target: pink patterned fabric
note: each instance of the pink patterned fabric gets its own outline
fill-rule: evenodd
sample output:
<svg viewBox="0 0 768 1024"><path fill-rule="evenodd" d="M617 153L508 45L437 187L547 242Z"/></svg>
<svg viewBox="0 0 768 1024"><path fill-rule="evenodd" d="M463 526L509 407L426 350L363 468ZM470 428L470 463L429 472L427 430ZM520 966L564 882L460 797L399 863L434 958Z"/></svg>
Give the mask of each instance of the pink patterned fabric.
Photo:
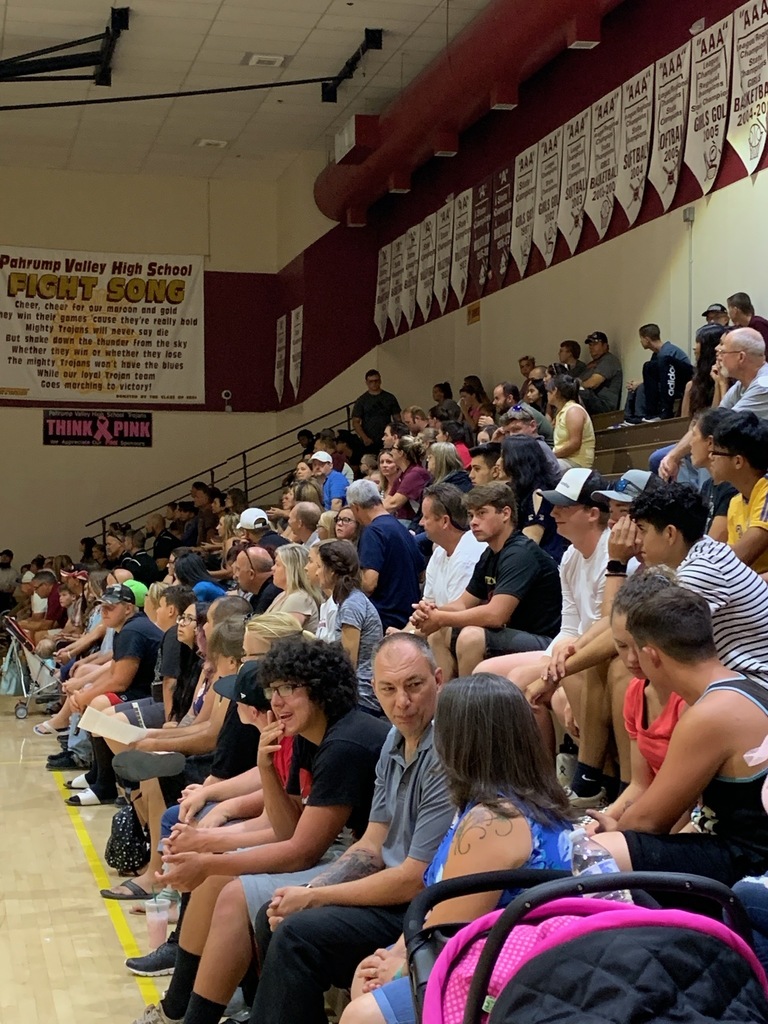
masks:
<svg viewBox="0 0 768 1024"><path fill-rule="evenodd" d="M487 994L495 999L521 967L534 957L560 944L597 931L615 928L654 926L693 929L717 938L745 958L768 996L768 980L753 951L741 938L720 922L700 915L678 910L650 910L632 905L578 897L553 901L530 913L522 924L517 925L507 938L494 966ZM428 982L424 1000L423 1024L462 1024L468 992L485 942L485 935L504 911L493 911L471 923L451 938L439 956ZM485 1024L488 1014L482 1014L481 1021Z"/></svg>

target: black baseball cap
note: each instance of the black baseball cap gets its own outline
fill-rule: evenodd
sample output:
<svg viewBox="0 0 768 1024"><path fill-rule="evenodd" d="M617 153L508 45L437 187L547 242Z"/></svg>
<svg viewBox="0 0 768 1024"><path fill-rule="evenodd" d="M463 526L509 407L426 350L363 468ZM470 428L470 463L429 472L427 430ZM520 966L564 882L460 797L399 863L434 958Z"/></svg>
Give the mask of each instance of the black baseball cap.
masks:
<svg viewBox="0 0 768 1024"><path fill-rule="evenodd" d="M115 584L106 588L103 593L98 602L101 604L116 605L124 603L136 606L136 599L133 591L127 586L123 584Z"/></svg>
<svg viewBox="0 0 768 1024"><path fill-rule="evenodd" d="M722 303L714 303L709 305L705 311L701 315L702 317L706 317L710 314L716 313L719 314L729 314L727 309Z"/></svg>
<svg viewBox="0 0 768 1024"><path fill-rule="evenodd" d="M585 338L585 343L588 345L594 342L598 342L608 345L608 338L606 334L600 331L594 331Z"/></svg>
<svg viewBox="0 0 768 1024"><path fill-rule="evenodd" d="M260 663L256 661L243 664L237 673L222 677L214 682L213 687L214 691L224 698L253 707L263 712L271 711L271 705L264 694L263 688L259 680Z"/></svg>

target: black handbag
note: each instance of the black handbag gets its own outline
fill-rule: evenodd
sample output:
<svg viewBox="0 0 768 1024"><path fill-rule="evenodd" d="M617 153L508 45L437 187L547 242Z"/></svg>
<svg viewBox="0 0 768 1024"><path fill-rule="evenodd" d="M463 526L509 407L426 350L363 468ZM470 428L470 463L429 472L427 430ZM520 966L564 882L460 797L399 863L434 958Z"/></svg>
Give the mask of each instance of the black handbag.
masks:
<svg viewBox="0 0 768 1024"><path fill-rule="evenodd" d="M111 832L106 844L104 858L107 864L123 875L135 875L146 865L150 857L150 843L147 831L140 821L131 803L117 811L112 820Z"/></svg>

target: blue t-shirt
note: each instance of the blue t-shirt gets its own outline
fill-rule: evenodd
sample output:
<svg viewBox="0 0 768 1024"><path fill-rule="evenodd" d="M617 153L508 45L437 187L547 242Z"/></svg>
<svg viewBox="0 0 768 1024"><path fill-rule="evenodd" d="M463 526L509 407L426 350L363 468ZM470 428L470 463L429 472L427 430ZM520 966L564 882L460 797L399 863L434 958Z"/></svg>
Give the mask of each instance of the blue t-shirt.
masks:
<svg viewBox="0 0 768 1024"><path fill-rule="evenodd" d="M211 602L223 596L226 592L223 588L214 583L206 581L200 581L194 585L192 589L195 594L197 600L203 602Z"/></svg>
<svg viewBox="0 0 768 1024"><path fill-rule="evenodd" d="M342 473L336 470L332 470L325 479L323 487L323 498L325 510L331 510L333 499L340 499L344 503L349 482L346 476Z"/></svg>
<svg viewBox="0 0 768 1024"><path fill-rule="evenodd" d="M369 597L378 612L384 631L390 626L400 628L405 625L413 611L413 606L420 598L419 575L423 569L423 559L413 537L406 528L389 514L378 516L362 530L358 550L361 568L374 570L379 574L376 588Z"/></svg>

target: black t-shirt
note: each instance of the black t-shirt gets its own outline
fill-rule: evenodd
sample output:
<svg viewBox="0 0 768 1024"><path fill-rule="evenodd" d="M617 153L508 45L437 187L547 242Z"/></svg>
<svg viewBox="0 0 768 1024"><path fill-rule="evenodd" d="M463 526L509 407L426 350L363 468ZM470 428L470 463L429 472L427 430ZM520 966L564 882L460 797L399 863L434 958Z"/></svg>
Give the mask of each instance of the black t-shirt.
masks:
<svg viewBox="0 0 768 1024"><path fill-rule="evenodd" d="M709 532L713 521L717 516L727 517L729 504L732 498L738 493L737 489L727 482L716 484L709 477L701 488L701 494L708 505L708 511L705 532Z"/></svg>
<svg viewBox="0 0 768 1024"><path fill-rule="evenodd" d="M153 556L154 560L167 560L172 550L181 545L181 539L177 537L168 529L164 529L155 539L153 549Z"/></svg>
<svg viewBox="0 0 768 1024"><path fill-rule="evenodd" d="M258 593L248 595L247 600L251 606L253 615L259 615L264 613L269 607L277 596L281 594L282 590L275 585L269 578L262 586Z"/></svg>
<svg viewBox="0 0 768 1024"><path fill-rule="evenodd" d="M121 567L131 572L134 578L148 587L159 579L159 571L154 559L144 550L125 555L121 560Z"/></svg>
<svg viewBox="0 0 768 1024"><path fill-rule="evenodd" d="M124 694L125 700L137 700L151 695L151 686L155 676L155 667L158 653L164 633L142 613L138 613L128 620L114 637L113 656L115 662L128 658L138 659L139 663L134 677Z"/></svg>
<svg viewBox="0 0 768 1024"><path fill-rule="evenodd" d="M256 766L260 733L253 725L245 725L240 721L236 701L231 701L224 718L215 749L210 774L218 778L225 779L232 778Z"/></svg>
<svg viewBox="0 0 768 1024"><path fill-rule="evenodd" d="M365 433L372 441L377 442L381 441L385 427L391 422L393 416L400 416L400 406L396 397L392 394L382 390L376 395L366 391L356 400L352 413L352 417L361 421L362 428Z"/></svg>
<svg viewBox="0 0 768 1024"><path fill-rule="evenodd" d="M370 598L379 614L384 630L390 626L401 628L405 625L413 611L413 604L420 600L419 576L424 567L424 560L413 537L407 529L392 516L386 514L375 517L370 524L363 528L359 543L359 557L361 568L375 570L378 574L377 584Z"/></svg>
<svg viewBox="0 0 768 1024"><path fill-rule="evenodd" d="M181 645L176 627L173 626L163 634L158 657L156 679L161 682L166 677L177 679L180 673L181 663Z"/></svg>
<svg viewBox="0 0 768 1024"><path fill-rule="evenodd" d="M467 588L468 593L487 604L495 593L517 597L519 602L508 622L508 627L541 636L555 637L560 629L562 601L561 585L556 562L534 542L521 533L510 535L499 553L488 548L479 560Z"/></svg>
<svg viewBox="0 0 768 1024"><path fill-rule="evenodd" d="M307 806L351 806L351 811L346 824L356 837L360 837L367 827L376 775L376 765L385 739L391 727L388 723L355 708L329 726L320 744L316 745L300 736L295 736L291 766L285 790L290 795L301 796L300 773L303 769L312 776L311 790L305 801Z"/></svg>

